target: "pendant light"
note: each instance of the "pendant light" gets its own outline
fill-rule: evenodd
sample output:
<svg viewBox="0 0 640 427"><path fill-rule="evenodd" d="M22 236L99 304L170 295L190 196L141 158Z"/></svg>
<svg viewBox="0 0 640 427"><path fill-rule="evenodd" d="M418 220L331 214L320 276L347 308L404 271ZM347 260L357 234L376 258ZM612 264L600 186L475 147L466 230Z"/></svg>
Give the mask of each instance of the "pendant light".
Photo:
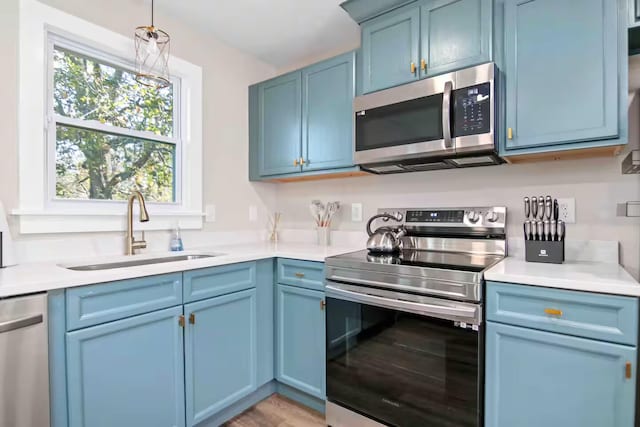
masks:
<svg viewBox="0 0 640 427"><path fill-rule="evenodd" d="M166 32L155 27L154 22L154 0L151 0L151 25L137 27L135 31L135 52L136 80L143 85L152 87L161 88L166 87L170 85L170 78L168 65L170 46L170 37Z"/></svg>

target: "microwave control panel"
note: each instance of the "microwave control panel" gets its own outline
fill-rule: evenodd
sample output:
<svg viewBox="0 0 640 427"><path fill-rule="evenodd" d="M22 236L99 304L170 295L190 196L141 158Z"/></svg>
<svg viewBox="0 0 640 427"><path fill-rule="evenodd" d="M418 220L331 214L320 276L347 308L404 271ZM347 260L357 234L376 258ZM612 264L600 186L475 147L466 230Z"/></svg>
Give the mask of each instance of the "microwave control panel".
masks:
<svg viewBox="0 0 640 427"><path fill-rule="evenodd" d="M492 94L491 91L491 84L489 82L458 89L453 91L453 136L456 137L488 133L491 131L490 121L491 119L491 110L490 112Z"/></svg>

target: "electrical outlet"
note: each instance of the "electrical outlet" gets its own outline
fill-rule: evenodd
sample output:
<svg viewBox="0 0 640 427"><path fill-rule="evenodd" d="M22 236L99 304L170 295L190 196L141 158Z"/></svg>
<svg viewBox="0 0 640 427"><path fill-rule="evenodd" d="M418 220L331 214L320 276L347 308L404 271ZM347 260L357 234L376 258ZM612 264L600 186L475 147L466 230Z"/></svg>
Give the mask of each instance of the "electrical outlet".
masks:
<svg viewBox="0 0 640 427"><path fill-rule="evenodd" d="M216 209L215 205L206 205L205 212L205 221L208 222L215 222L216 220Z"/></svg>
<svg viewBox="0 0 640 427"><path fill-rule="evenodd" d="M257 221L258 213L257 208L255 205L251 205L249 208L249 221L251 222L255 222Z"/></svg>
<svg viewBox="0 0 640 427"><path fill-rule="evenodd" d="M558 200L559 210L559 219L565 222L565 223L572 224L576 222L576 215L575 198L560 198L556 200Z"/></svg>
<svg viewBox="0 0 640 427"><path fill-rule="evenodd" d="M360 203L352 203L351 206L351 217L352 222L362 222L363 220L363 205Z"/></svg>

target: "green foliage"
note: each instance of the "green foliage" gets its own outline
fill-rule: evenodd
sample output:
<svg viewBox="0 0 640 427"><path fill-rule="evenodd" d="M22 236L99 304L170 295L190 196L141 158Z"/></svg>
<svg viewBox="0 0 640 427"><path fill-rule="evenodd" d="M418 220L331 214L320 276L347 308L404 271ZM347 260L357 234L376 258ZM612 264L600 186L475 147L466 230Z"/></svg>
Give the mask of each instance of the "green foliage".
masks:
<svg viewBox="0 0 640 427"><path fill-rule="evenodd" d="M90 199L125 200L133 189L141 190L148 200L159 202L171 202L175 200L174 187L175 145L148 140L58 124L56 131L56 196L65 199ZM160 90L140 85L132 73L56 47L54 51L54 113L71 118L94 121L122 128L148 132L170 137L173 133L173 94L171 86Z"/></svg>

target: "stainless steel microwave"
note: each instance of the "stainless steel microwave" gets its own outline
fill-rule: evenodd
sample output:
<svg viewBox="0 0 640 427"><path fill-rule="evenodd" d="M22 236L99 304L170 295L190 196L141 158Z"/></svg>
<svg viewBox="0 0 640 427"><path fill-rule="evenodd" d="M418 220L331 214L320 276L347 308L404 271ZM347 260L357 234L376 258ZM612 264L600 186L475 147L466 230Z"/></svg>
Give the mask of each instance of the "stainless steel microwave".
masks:
<svg viewBox="0 0 640 427"><path fill-rule="evenodd" d="M355 162L364 169L376 173L393 173L500 164L504 162L497 154L495 133L496 107L496 67L492 62L358 97L354 101Z"/></svg>

